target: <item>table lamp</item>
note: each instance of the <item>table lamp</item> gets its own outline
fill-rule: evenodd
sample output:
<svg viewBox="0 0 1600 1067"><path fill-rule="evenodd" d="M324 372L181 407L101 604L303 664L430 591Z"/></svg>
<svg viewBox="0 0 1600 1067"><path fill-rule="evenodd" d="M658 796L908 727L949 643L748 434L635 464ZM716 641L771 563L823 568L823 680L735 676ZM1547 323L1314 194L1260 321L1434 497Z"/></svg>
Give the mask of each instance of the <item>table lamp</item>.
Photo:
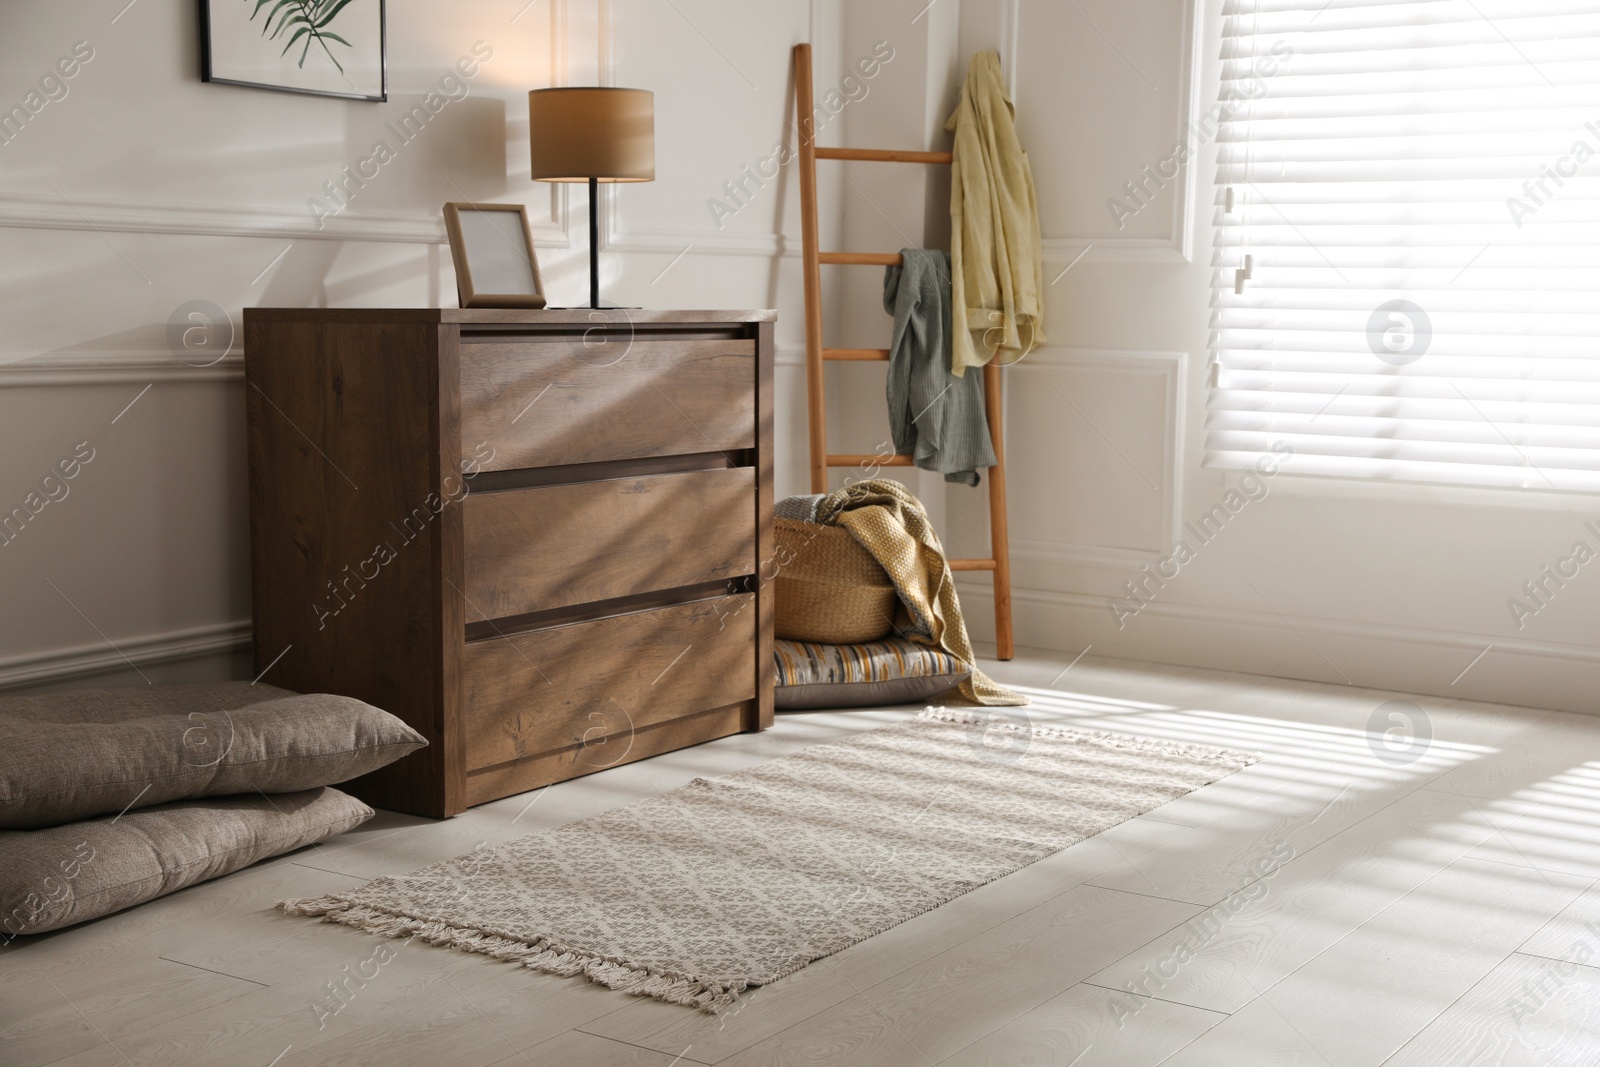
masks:
<svg viewBox="0 0 1600 1067"><path fill-rule="evenodd" d="M599 308L598 235L598 183L654 181L654 94L647 90L601 87L561 87L529 92L530 149L533 180L589 183L590 308Z"/></svg>

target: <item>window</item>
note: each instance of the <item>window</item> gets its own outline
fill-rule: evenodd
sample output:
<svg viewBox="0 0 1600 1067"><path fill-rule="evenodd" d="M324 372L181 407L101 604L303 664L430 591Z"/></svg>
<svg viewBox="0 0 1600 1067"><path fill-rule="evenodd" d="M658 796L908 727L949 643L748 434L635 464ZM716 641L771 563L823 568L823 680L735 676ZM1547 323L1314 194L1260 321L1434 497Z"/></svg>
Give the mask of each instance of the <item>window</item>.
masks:
<svg viewBox="0 0 1600 1067"><path fill-rule="evenodd" d="M1200 126L1218 140L1211 383L1207 420L1207 463L1225 468L1248 465L1279 441L1293 448L1295 473L1600 492L1600 17L1592 0L1227 0L1223 20L1221 98Z"/></svg>

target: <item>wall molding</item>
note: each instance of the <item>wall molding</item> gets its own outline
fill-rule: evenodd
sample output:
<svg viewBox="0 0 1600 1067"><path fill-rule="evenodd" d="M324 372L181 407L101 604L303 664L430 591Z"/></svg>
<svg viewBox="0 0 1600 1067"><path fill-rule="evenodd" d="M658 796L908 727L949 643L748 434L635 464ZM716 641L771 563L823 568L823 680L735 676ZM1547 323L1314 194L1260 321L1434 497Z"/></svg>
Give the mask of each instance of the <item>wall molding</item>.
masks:
<svg viewBox="0 0 1600 1067"><path fill-rule="evenodd" d="M1600 664L1600 647L1426 628L1214 607L1154 600L1119 632L1107 604L1111 597L1035 589L1012 590L1019 644L1075 654L1091 643L1098 655L1424 695L1448 700L1472 700L1600 715L1593 679ZM961 587L967 622L977 640L993 640L992 593L985 582L972 582ZM1491 648L1478 663L1462 673L1487 646ZM1327 660L1345 673L1342 679Z"/></svg>
<svg viewBox="0 0 1600 1067"><path fill-rule="evenodd" d="M16 193L0 194L0 226L52 230L317 240L437 245L449 242L441 214L414 212L397 213L345 212L326 218L320 227L309 211L290 211L279 208L238 208L138 202L117 199L75 198L71 203L57 198ZM532 219L533 238L543 248L567 248L572 245L566 224ZM557 194L558 215L568 215L565 191Z"/></svg>
<svg viewBox="0 0 1600 1067"><path fill-rule="evenodd" d="M352 211L329 217L320 230L309 213L272 209L242 209L75 198L72 204L49 198L9 193L0 195L0 227L70 231L322 240L346 242L442 245L449 243L441 215L414 213L377 214ZM611 202L617 191L609 187L601 190L602 251L677 254L681 253L794 258L800 256L800 237L779 233L722 234L715 230L673 229L617 231L611 221L617 216ZM531 219L537 249L571 249L570 225ZM554 191L560 207L554 212L570 222L571 198L565 188Z"/></svg>
<svg viewBox="0 0 1600 1067"><path fill-rule="evenodd" d="M89 645L35 652L0 659L0 691L85 677L128 669L130 661L139 668L241 651L250 647L252 627L249 619L119 639L115 649L104 642Z"/></svg>
<svg viewBox="0 0 1600 1067"><path fill-rule="evenodd" d="M79 230L176 235L230 236L430 244L443 244L447 240L442 219L418 213L386 215L352 211L329 217L320 230L310 212L263 208L239 208L153 203L79 197L69 203L59 198L11 193L0 194L0 226L57 230ZM547 226L540 233L548 240L560 235L560 231Z"/></svg>
<svg viewBox="0 0 1600 1067"><path fill-rule="evenodd" d="M1170 240L1162 238L1046 238L1041 239L1042 257L1045 263L1070 264L1081 259L1086 262L1112 263L1183 264L1191 262L1187 254Z"/></svg>
<svg viewBox="0 0 1600 1067"><path fill-rule="evenodd" d="M1117 373L1161 376L1165 387L1161 484L1162 508L1159 536L1163 546L1157 550L1040 539L1011 538L1013 556L1051 562L1097 566L1136 566L1159 559L1182 538L1184 494L1183 479L1187 449L1187 352L1047 347L1006 368L1007 375L1053 369L1087 369Z"/></svg>
<svg viewBox="0 0 1600 1067"><path fill-rule="evenodd" d="M1192 221L1198 164L1192 149L1191 159L1176 178L1168 237L1161 238L1066 236L1045 235L1042 241L1046 263L1069 263L1081 256L1087 262L1187 264L1193 262L1194 242ZM1197 119L1202 65L1200 49L1202 6L1197 0L1183 0L1182 29L1179 46L1180 58L1177 86L1175 143L1189 143L1190 133ZM1020 0L1006 0L1001 4L1000 40L1016 43L1020 38ZM1007 68L1013 102L1018 101L1017 62L1014 55Z"/></svg>
<svg viewBox="0 0 1600 1067"><path fill-rule="evenodd" d="M602 213L605 219L601 229L601 246L603 251L630 253L725 255L768 258L799 258L801 237L778 233L724 234L715 230L655 228L644 230L617 230L610 221L618 216L613 206L617 190L610 186L602 191Z"/></svg>
<svg viewBox="0 0 1600 1067"><path fill-rule="evenodd" d="M1043 562L1116 568L1134 568L1161 558L1161 553L1147 550L1013 537L1010 541L1012 558L1017 559L1029 559Z"/></svg>
<svg viewBox="0 0 1600 1067"><path fill-rule="evenodd" d="M69 351L34 354L0 355L0 387L51 387L185 381L214 382L243 380L243 351L231 352L213 364L203 367L185 365L168 350L148 350Z"/></svg>
<svg viewBox="0 0 1600 1067"><path fill-rule="evenodd" d="M999 18L996 39L1000 43L1007 94L1015 103L1018 89L1020 23L1020 0L1003 0L998 9Z"/></svg>

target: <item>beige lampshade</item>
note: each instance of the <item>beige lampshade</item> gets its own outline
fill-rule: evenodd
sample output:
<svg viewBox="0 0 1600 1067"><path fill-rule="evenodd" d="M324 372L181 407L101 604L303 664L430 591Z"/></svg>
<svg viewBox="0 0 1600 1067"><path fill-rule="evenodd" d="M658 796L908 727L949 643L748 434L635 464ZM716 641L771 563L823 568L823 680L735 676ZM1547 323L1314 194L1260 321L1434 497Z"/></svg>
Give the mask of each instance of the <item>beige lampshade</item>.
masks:
<svg viewBox="0 0 1600 1067"><path fill-rule="evenodd" d="M529 97L531 174L535 180L582 182L594 178L601 182L654 181L654 94L646 90L599 87L565 87L531 91Z"/></svg>

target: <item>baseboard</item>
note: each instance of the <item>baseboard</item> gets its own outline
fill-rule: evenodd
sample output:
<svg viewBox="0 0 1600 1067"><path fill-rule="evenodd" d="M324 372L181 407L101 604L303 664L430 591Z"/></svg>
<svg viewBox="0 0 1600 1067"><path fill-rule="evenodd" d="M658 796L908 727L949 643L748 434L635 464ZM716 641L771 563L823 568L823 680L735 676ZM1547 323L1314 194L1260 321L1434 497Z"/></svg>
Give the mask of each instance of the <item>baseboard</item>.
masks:
<svg viewBox="0 0 1600 1067"><path fill-rule="evenodd" d="M1104 597L1018 588L1013 591L1013 613L1017 644L1075 654L1092 644L1094 654L1457 699L1600 714L1600 694L1594 683L1600 659L1598 647L1381 624L1299 617L1153 601L1120 629ZM965 620L974 639L993 640L993 594L986 585L976 583L961 589Z"/></svg>
<svg viewBox="0 0 1600 1067"><path fill-rule="evenodd" d="M47 685L144 668L152 668L214 656L229 656L249 648L251 643L251 625L248 619L119 640L115 648L104 642L72 648L32 653L0 659L0 691Z"/></svg>

